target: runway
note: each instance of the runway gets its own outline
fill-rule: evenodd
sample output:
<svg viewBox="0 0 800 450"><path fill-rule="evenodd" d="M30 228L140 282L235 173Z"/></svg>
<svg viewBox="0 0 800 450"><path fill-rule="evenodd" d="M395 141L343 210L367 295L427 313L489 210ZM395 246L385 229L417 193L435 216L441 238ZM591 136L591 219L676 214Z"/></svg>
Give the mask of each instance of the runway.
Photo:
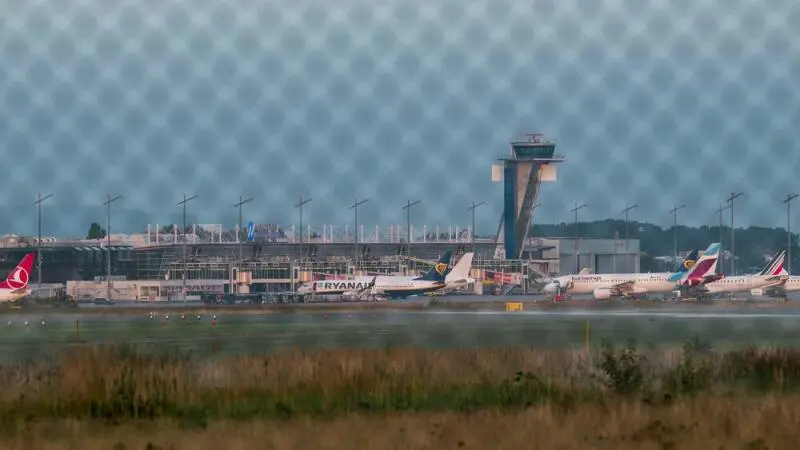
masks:
<svg viewBox="0 0 800 450"><path fill-rule="evenodd" d="M800 341L800 309L791 308L711 310L688 306L665 309L583 310L505 312L501 311L422 311L306 312L302 314L272 314L256 315L222 310L215 315L166 314L157 310L142 310L141 314L114 314L111 309L105 315L76 313L46 315L25 313L5 314L0 325L0 362L4 363L53 354L65 348L106 343L124 343L154 350L183 350L201 358L224 354L263 353L297 349L409 347L450 348L526 346L547 348L584 346L588 334L589 345L599 345L604 337L621 344L633 339L642 347L675 346L694 338L704 339L718 347L765 345L797 345Z"/></svg>

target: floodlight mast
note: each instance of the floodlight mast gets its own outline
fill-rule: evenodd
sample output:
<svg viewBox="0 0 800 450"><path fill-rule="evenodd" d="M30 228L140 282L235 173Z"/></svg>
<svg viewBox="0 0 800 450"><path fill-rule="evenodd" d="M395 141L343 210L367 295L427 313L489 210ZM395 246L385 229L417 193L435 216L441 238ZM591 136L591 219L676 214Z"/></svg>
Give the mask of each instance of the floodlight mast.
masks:
<svg viewBox="0 0 800 450"><path fill-rule="evenodd" d="M122 195L118 195L112 198L111 193L107 193L107 201L103 203L107 208L107 225L106 229L107 245L106 253L107 265L107 300L111 302L111 250L111 207L112 203L122 198Z"/></svg>
<svg viewBox="0 0 800 450"><path fill-rule="evenodd" d="M406 210L407 220L407 256L410 260L411 254L411 238L412 240L411 231L411 217L410 212L412 207L422 202L419 200L413 202L410 200L408 200L406 205L404 205L402 209Z"/></svg>
<svg viewBox="0 0 800 450"><path fill-rule="evenodd" d="M791 250L792 246L791 223L791 202L800 195L799 193L788 194L784 202L787 206L787 256L788 260L787 269L789 276L792 272L792 255Z"/></svg>
<svg viewBox="0 0 800 450"><path fill-rule="evenodd" d="M684 204L679 205L676 203L674 207L670 211L671 214L673 214L673 268L676 273L678 269L677 254L677 240L678 242L677 233L677 212L687 206Z"/></svg>
<svg viewBox="0 0 800 450"><path fill-rule="evenodd" d="M735 238L734 215L734 200L744 195L743 191L736 193L732 193L726 200L730 207L731 235L730 249L731 255L731 276L735 275Z"/></svg>
<svg viewBox="0 0 800 450"><path fill-rule="evenodd" d="M354 204L349 207L354 210L354 256L356 264L358 264L359 257L358 246L358 236L359 232L358 228L359 224L358 219L358 207L369 201L369 199L365 199L359 200L356 197Z"/></svg>
<svg viewBox="0 0 800 450"><path fill-rule="evenodd" d="M471 206L467 210L471 212L471 234L470 238L472 250L473 255L475 252L475 210L486 203L485 201L477 202L473 201Z"/></svg>
<svg viewBox="0 0 800 450"><path fill-rule="evenodd" d="M239 263L240 265L243 259L242 252L242 242L241 233L242 229L243 213L242 208L244 204L248 203L254 199L252 196L244 200L240 194L238 203L234 204L234 207L238 208L239 212L238 223L237 238L239 258Z"/></svg>
<svg viewBox="0 0 800 450"><path fill-rule="evenodd" d="M182 206L183 212L183 230L182 228L183 236L182 248L183 258L182 295L184 303L187 298L186 284L187 286L187 266L186 243L186 206L188 202L192 200L197 198L197 194L187 198L187 193L183 195L183 200L177 203L178 206Z"/></svg>
<svg viewBox="0 0 800 450"><path fill-rule="evenodd" d="M43 197L40 191L37 195L37 200L32 204L37 206L38 237L37 244L37 266L38 284L37 288L41 290L42 278L42 261L41 250L42 228L42 203L53 196L54 194L49 194Z"/></svg>
<svg viewBox="0 0 800 450"><path fill-rule="evenodd" d="M303 206L308 203L314 199L310 198L304 199L302 195L300 195L298 203L294 205L295 208L299 208L300 220L300 257L301 261L304 257L303 248Z"/></svg>
<svg viewBox="0 0 800 450"><path fill-rule="evenodd" d="M578 240L579 242L578 223L578 211L589 206L585 204L578 205L576 201L574 208L569 211L574 214L574 256L576 267L576 274L580 273L579 252L579 247Z"/></svg>

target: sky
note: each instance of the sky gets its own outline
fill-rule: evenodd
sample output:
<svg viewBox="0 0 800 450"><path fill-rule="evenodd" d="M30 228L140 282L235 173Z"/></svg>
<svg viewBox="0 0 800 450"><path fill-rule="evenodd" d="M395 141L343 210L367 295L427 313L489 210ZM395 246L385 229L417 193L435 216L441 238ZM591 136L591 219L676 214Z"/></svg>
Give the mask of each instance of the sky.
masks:
<svg viewBox="0 0 800 450"><path fill-rule="evenodd" d="M569 160L559 167L558 180L544 186L534 222L567 222L574 202L587 203L580 220L620 217L627 204L638 204L631 218L669 225L673 204L686 204L679 221L688 224L717 223L716 209L731 192L746 192L736 203L736 225L785 226L785 196L799 189L800 152L795 134L800 118L800 50L795 25L800 22L800 3L795 1L697 0L614 1L608 0L443 0L434 2L385 0L235 2L231 0L0 0L0 150L6 169L0 180L0 232L30 233L36 228L35 193L55 193L46 206L64 216L49 225L52 232L71 233L105 217L100 206L108 192L125 195L114 207L139 212L119 222L125 230L176 220L182 194L199 196L188 207L201 223L236 223L239 195L256 197L245 208L245 221L298 223L298 197L313 198L304 210L304 221L320 228L323 223L352 224L355 199L370 199L359 211L360 222L369 227L406 223L402 204L420 199L411 219L416 225L469 225L468 207L474 200L487 202L475 213L479 232L496 231L502 208L502 186L491 181L491 164L508 153L508 142L525 132L543 132Z"/></svg>

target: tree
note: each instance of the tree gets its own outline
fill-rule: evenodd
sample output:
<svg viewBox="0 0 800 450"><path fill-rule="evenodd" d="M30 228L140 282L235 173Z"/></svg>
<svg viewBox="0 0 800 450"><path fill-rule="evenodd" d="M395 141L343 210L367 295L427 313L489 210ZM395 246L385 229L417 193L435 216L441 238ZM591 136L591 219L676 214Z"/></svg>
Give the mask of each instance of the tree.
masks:
<svg viewBox="0 0 800 450"><path fill-rule="evenodd" d="M93 222L90 226L87 237L87 239L102 239L106 237L106 230L97 223Z"/></svg>

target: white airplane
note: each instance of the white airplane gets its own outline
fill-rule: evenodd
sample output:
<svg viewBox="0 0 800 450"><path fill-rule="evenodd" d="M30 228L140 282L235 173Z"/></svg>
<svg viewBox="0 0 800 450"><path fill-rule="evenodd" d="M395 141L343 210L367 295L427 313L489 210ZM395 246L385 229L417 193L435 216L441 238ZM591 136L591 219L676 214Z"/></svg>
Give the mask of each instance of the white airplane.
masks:
<svg viewBox="0 0 800 450"><path fill-rule="evenodd" d="M445 287L436 292L448 292L454 290L463 289L476 282L476 279L470 277L470 273L474 256L474 253L468 252L461 257L450 272L445 275Z"/></svg>
<svg viewBox="0 0 800 450"><path fill-rule="evenodd" d="M705 297L716 294L743 292L766 288L778 285L787 281L789 277L784 268L784 264L786 252L781 250L774 256L761 272L755 274L723 277L722 279L707 283L698 289L699 293Z"/></svg>
<svg viewBox="0 0 800 450"><path fill-rule="evenodd" d="M311 294L356 296L368 292L374 295L383 295L395 299L431 292L446 287L446 277L452 252L448 249L439 259L435 266L422 276L397 276L385 275L370 277L358 277L348 280L318 280L303 284L297 289L297 293L303 295ZM471 266L471 256L469 260Z"/></svg>
<svg viewBox="0 0 800 450"><path fill-rule="evenodd" d="M14 302L28 295L32 292L28 287L29 279L31 274L36 253L34 252L25 255L21 261L0 285L0 302Z"/></svg>
<svg viewBox="0 0 800 450"><path fill-rule="evenodd" d="M790 276L785 270L780 274L788 276L786 280L766 287L751 289L751 295L761 297L778 298L785 299L789 298L787 294L800 291L800 276Z"/></svg>
<svg viewBox="0 0 800 450"><path fill-rule="evenodd" d="M556 278L544 287L544 293L567 293L572 295L591 294L597 299L605 299L621 297L630 297L636 294L653 293L666 293L674 291L677 286L687 280L703 280L715 271L719 252L720 244L712 244L702 255L698 260L696 256L697 252L693 251L685 260L678 272L613 274L575 275L568 275Z"/></svg>

